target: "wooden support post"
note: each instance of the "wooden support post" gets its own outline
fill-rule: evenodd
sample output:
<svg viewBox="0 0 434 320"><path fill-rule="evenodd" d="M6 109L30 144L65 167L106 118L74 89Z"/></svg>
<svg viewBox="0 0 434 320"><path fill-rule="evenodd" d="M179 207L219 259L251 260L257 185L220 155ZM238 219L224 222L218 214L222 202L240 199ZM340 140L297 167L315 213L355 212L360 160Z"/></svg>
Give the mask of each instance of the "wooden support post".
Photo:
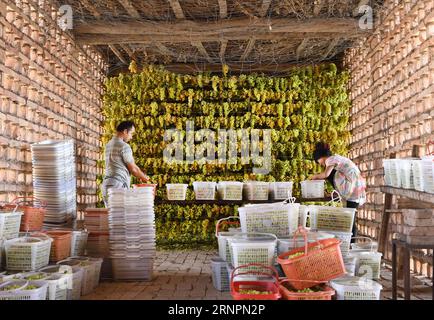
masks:
<svg viewBox="0 0 434 320"><path fill-rule="evenodd" d="M379 239L379 251L383 253L384 256L386 251L388 225L390 217L390 211L387 211L391 209L392 209L392 205L393 195L386 193L385 196L384 208L382 218L380 234ZM396 157L396 153L391 153L390 158L391 159L397 158Z"/></svg>

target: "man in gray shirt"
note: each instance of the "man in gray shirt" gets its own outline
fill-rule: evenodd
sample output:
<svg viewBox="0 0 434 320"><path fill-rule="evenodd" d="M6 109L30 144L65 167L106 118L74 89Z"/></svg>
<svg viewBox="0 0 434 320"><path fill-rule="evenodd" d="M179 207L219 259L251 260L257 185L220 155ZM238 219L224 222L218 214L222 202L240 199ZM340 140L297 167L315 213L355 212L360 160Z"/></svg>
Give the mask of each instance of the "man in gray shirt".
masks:
<svg viewBox="0 0 434 320"><path fill-rule="evenodd" d="M143 182L147 182L151 179L141 171L134 161L132 150L127 142L131 140L135 130L133 121L124 121L117 126L117 132L107 144L105 150L105 176L102 185L102 193L105 207L108 207L108 189L113 188L129 188L131 180L129 175L132 174Z"/></svg>

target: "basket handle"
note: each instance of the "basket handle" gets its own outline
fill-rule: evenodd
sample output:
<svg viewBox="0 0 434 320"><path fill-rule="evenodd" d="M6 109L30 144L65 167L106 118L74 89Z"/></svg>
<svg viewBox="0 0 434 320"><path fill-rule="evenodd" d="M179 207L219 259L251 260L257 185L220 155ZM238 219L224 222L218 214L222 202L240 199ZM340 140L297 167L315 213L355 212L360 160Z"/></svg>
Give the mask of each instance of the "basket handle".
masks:
<svg viewBox="0 0 434 320"><path fill-rule="evenodd" d="M275 283L278 284L279 282L279 277L276 269L270 266L258 263L249 263L251 264L241 265L234 269L231 273L231 279L230 284L231 282L231 288L233 285L233 281L237 270L253 266L260 267L269 271L271 271L271 273L262 272L249 270L245 272L236 274L239 276L242 275L265 275L273 277L276 281Z"/></svg>
<svg viewBox="0 0 434 320"><path fill-rule="evenodd" d="M308 248L307 232L305 228L301 226L300 225L294 233L294 236L293 241L294 239L294 244L298 243L297 242L297 234L299 233L303 235L304 241L305 254L307 254Z"/></svg>
<svg viewBox="0 0 434 320"><path fill-rule="evenodd" d="M288 192L288 198L283 201L283 203L287 203L287 202L292 204L295 203L296 199L296 197L289 196L289 190Z"/></svg>
<svg viewBox="0 0 434 320"><path fill-rule="evenodd" d="M241 232L233 235L233 238L236 238L240 236L247 235L253 235L268 236L272 237L276 240L278 240L277 236L273 234L269 233L252 232L247 232L245 233Z"/></svg>
<svg viewBox="0 0 434 320"><path fill-rule="evenodd" d="M370 241L371 247L370 251L374 251L373 246L373 241L370 237L362 236L356 236L358 237L353 237L350 239L368 239Z"/></svg>
<svg viewBox="0 0 434 320"><path fill-rule="evenodd" d="M47 206L47 202L45 201L32 196L24 196L22 197L17 197L13 199L10 203L12 205L19 205L20 203L27 202L39 202L41 207L45 207Z"/></svg>
<svg viewBox="0 0 434 320"><path fill-rule="evenodd" d="M42 232L32 232L31 234L30 232L30 237L37 237L35 238L43 237L46 239L44 240L49 240L53 241L53 238L50 237L46 234Z"/></svg>
<svg viewBox="0 0 434 320"><path fill-rule="evenodd" d="M280 280L280 284L290 282L307 282L320 284L324 284L328 282L329 281L322 281L312 280L308 280L292 279L284 278Z"/></svg>
<svg viewBox="0 0 434 320"><path fill-rule="evenodd" d="M231 219L241 219L237 216L228 216L230 217L223 218L217 221L216 225L216 229L215 236L218 237L218 233L220 228L220 224L223 222L225 222L227 224L237 224L241 223L239 221L237 222L233 221L233 222L228 221L226 222L224 221Z"/></svg>
<svg viewBox="0 0 434 320"><path fill-rule="evenodd" d="M342 198L338 191L337 190L333 190L331 194L331 200L326 204L331 204L335 202L342 203Z"/></svg>

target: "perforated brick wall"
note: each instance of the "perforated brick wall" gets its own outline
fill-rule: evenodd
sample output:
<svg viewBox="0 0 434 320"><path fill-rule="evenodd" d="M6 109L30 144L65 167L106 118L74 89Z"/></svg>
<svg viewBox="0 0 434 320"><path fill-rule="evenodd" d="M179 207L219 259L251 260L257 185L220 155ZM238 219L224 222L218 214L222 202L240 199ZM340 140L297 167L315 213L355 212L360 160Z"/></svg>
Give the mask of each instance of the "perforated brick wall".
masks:
<svg viewBox="0 0 434 320"><path fill-rule="evenodd" d="M367 179L368 187L368 202L359 213L359 230L364 234L378 239L384 201L380 188L384 183L383 179L382 158L388 158L393 151L397 158L411 156L413 145L423 145L434 138L432 130L434 126L434 2L430 0L410 0L404 1L386 0L384 9L381 13L372 35L360 42L359 46L346 51L345 64L351 72L350 90L353 108L350 129L352 133L350 156L359 166ZM391 220L387 258L391 260L391 237L393 232L398 232L403 218L398 214L393 214ZM428 265L429 259L414 259L414 269L425 274L432 273L432 268Z"/></svg>
<svg viewBox="0 0 434 320"><path fill-rule="evenodd" d="M0 7L0 97L0 201L9 201L16 196L32 194L32 177L30 144L47 139L63 139L72 138L76 141L78 206L80 210L85 206L93 206L97 200L96 191L97 161L100 157L100 138L102 130L101 97L103 88L102 83L106 73L107 66L97 53L86 47L77 47L69 33L61 30L57 24L58 9L49 0L0 0Z"/></svg>

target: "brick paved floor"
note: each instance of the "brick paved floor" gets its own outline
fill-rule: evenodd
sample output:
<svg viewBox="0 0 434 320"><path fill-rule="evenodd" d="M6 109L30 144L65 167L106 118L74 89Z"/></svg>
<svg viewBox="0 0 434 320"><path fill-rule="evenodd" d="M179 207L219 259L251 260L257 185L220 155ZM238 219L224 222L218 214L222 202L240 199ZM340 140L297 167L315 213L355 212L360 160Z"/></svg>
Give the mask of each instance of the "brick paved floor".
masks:
<svg viewBox="0 0 434 320"><path fill-rule="evenodd" d="M195 250L183 251L180 250L176 251L157 251L154 273L154 280L145 282L130 281L126 282L102 281L93 293L82 297L83 300L231 300L230 294L226 292L219 292L213 287L211 275L211 258L218 254L216 250L201 251ZM411 298L416 300L431 299L431 293L430 282L423 278L418 278L412 277L413 288ZM383 286L381 298L385 300L391 300L391 271L387 268L383 268L381 272L381 278L380 282ZM397 283L401 289L398 293L398 299L403 299L402 281Z"/></svg>

